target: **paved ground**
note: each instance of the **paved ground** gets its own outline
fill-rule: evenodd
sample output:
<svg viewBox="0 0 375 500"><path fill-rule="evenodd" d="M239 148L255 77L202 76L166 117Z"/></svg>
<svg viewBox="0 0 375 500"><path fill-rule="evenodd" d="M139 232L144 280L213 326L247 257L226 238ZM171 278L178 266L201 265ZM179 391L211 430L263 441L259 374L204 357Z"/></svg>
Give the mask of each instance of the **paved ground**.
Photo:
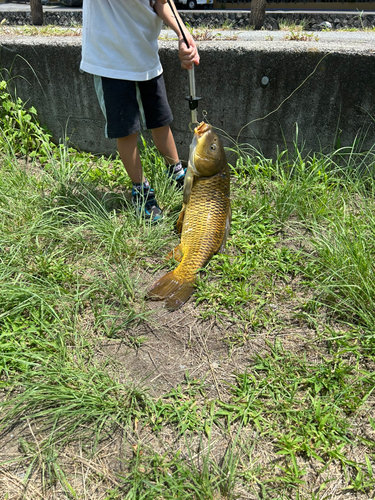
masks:
<svg viewBox="0 0 375 500"><path fill-rule="evenodd" d="M350 32L338 31L324 32L316 31L312 32L307 30L307 35L306 40L301 39L300 41L324 44L329 43L333 43L337 46L342 45L348 45L352 46L353 50L358 49L372 49L375 53L375 32L362 32L358 31ZM244 41L262 42L279 41L287 40L291 32L285 31L277 31L227 30L209 30L212 41L227 40L231 40L239 42ZM170 39L176 39L176 34L171 30L162 30L162 37ZM203 30L196 29L197 32L201 31L204 38ZM298 37L298 32L295 33Z"/></svg>
<svg viewBox="0 0 375 500"><path fill-rule="evenodd" d="M336 12L341 13L358 13L358 9L348 10L342 10L338 11L332 10L317 10L295 9L297 8L289 9L271 9L267 8L267 12L272 13L276 13L291 12L311 14L323 14L321 13L331 14ZM0 3L0 11L26 11L30 9L29 2L14 2L10 3ZM80 10L80 7L68 7L61 4L54 3L50 5L44 5L44 9L49 10ZM234 10L226 9L225 12L232 13L230 12L238 13L245 12L249 12L251 9L238 9ZM211 9L210 12L224 12L220 9ZM375 14L375 11L368 11L366 10L365 14ZM191 10L187 10L184 12L192 12Z"/></svg>

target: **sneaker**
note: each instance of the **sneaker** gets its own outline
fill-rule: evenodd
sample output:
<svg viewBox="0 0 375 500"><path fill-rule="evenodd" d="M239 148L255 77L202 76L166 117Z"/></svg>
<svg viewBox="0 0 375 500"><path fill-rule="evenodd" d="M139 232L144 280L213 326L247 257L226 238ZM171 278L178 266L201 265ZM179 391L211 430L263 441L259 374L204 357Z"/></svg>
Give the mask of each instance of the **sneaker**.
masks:
<svg viewBox="0 0 375 500"><path fill-rule="evenodd" d="M143 186L139 189L138 189L133 186L132 193L132 203L135 208L138 215L143 217L148 220L155 222L162 218L162 212L158 205L156 200L154 191L152 188Z"/></svg>
<svg viewBox="0 0 375 500"><path fill-rule="evenodd" d="M187 169L182 167L181 162L177 163L179 164L169 166L167 173L172 183L175 182L176 184L177 189L179 190L183 189L186 171ZM176 172L176 168L177 166L177 170Z"/></svg>
<svg viewBox="0 0 375 500"><path fill-rule="evenodd" d="M186 167L179 172L177 176L174 176L172 175L173 180L177 183L176 184L177 189L182 190L184 186L185 177L186 173Z"/></svg>

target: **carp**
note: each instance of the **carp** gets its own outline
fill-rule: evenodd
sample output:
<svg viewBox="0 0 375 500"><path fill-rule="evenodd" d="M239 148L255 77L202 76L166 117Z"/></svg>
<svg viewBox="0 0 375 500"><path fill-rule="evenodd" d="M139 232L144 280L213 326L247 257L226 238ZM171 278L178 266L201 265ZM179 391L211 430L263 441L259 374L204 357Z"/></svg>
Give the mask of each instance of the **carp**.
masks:
<svg viewBox="0 0 375 500"><path fill-rule="evenodd" d="M224 251L225 246L230 227L231 216L230 197L230 173L224 149L219 137L208 124L202 122L194 129L195 133L190 148L188 167L186 172L183 195L183 206L177 222L177 227L181 235L181 242L173 251L168 254L167 259L173 257L180 263L176 269L166 274L153 284L147 293L147 297L153 300L165 300L165 307L169 310L176 310L185 303L194 291L194 285L198 271L207 264L214 254Z"/></svg>

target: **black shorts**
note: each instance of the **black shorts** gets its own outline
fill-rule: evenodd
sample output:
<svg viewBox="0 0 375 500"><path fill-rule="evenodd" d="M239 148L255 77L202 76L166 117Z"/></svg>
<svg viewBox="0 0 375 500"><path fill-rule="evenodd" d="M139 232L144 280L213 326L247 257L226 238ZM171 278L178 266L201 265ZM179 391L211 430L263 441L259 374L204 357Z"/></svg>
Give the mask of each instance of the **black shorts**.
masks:
<svg viewBox="0 0 375 500"><path fill-rule="evenodd" d="M168 101L163 76L162 74L152 80L138 82L125 80L114 79L95 75L95 87L101 108L106 119L106 136L109 138L119 138L124 137L143 129L152 129L171 124L173 117Z"/></svg>

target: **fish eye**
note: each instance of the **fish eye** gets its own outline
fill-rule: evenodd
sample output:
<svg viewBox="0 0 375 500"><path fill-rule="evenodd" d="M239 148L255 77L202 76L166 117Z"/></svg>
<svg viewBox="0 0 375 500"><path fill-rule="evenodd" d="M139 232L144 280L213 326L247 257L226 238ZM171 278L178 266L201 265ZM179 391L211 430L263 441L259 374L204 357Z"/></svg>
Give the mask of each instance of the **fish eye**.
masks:
<svg viewBox="0 0 375 500"><path fill-rule="evenodd" d="M210 149L213 151L215 151L217 149L217 145L214 143L210 145Z"/></svg>

